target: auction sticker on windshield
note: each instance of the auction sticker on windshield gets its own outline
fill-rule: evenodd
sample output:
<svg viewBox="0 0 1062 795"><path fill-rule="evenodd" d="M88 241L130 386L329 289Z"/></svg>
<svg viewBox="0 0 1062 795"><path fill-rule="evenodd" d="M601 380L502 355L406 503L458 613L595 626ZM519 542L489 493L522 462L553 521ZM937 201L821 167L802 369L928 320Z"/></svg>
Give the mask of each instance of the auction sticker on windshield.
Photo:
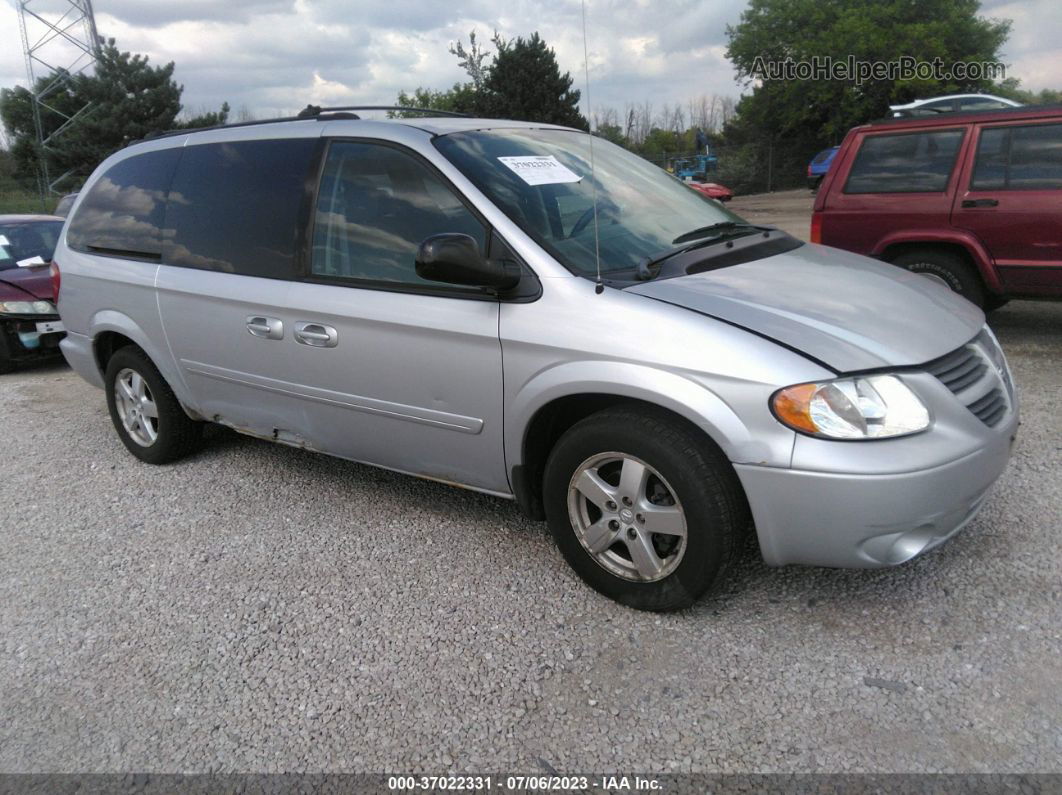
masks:
<svg viewBox="0 0 1062 795"><path fill-rule="evenodd" d="M533 186L549 184L570 183L581 181L582 177L574 173L550 155L551 156L517 156L499 157L498 159L528 184Z"/></svg>

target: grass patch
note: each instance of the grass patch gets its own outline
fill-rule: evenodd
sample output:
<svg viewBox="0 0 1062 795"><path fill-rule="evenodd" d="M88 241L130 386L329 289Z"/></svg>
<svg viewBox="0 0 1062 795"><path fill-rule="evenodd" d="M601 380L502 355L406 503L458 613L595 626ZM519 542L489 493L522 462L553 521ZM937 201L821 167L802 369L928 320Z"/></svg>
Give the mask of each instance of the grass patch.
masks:
<svg viewBox="0 0 1062 795"><path fill-rule="evenodd" d="M59 196L48 197L43 207L39 196L36 192L16 189L14 190L0 190L0 214L28 213L32 214L51 213L58 202Z"/></svg>

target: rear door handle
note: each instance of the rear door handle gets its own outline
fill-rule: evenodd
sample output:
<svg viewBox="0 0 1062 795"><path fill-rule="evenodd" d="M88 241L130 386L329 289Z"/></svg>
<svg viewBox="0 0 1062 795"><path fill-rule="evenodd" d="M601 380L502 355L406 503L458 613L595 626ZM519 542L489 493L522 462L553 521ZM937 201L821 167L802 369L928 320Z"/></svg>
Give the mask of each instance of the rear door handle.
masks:
<svg viewBox="0 0 1062 795"><path fill-rule="evenodd" d="M964 208L987 207L994 207L999 205L998 199L988 198L983 199L969 199L961 201L961 206Z"/></svg>
<svg viewBox="0 0 1062 795"><path fill-rule="evenodd" d="M314 347L330 348L338 345L338 334L335 328L320 323L299 321L295 323L294 337L297 343Z"/></svg>
<svg viewBox="0 0 1062 795"><path fill-rule="evenodd" d="M252 335L263 338L280 340L283 336L283 324L281 320L264 316L248 316L245 321L247 329Z"/></svg>

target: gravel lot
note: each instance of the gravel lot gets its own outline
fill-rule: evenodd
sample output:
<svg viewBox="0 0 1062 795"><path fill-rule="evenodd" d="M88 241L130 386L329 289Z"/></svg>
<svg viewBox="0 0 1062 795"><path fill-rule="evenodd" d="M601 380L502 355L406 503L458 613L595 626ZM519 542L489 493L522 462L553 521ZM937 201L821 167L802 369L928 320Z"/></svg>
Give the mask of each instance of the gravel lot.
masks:
<svg viewBox="0 0 1062 795"><path fill-rule="evenodd" d="M216 431L201 455L164 469L140 464L126 452L111 429L102 395L58 364L0 377L2 439L0 549L0 771L494 771L498 772L845 771L1057 771L1062 769L1062 418L1062 304L1014 302L993 317L1024 395L1025 423L1014 461L977 521L953 541L903 568L881 571L768 569L750 548L723 593L683 614L660 616L629 611L589 591L568 570L541 525L523 520L508 502Z"/></svg>

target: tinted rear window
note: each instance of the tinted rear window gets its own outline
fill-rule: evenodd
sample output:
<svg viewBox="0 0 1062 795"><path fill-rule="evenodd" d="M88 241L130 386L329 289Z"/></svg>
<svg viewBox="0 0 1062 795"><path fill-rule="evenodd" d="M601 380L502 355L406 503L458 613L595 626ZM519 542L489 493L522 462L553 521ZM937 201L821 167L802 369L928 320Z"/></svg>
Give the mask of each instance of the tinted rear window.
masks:
<svg viewBox="0 0 1062 795"><path fill-rule="evenodd" d="M945 190L964 134L964 130L950 130L928 132L865 136L849 175L844 192L850 194L908 192L936 192Z"/></svg>
<svg viewBox="0 0 1062 795"><path fill-rule="evenodd" d="M67 232L67 242L70 248L142 259L157 260L160 256L166 196L180 153L180 149L167 149L132 156L117 163L95 182L80 204Z"/></svg>
<svg viewBox="0 0 1062 795"><path fill-rule="evenodd" d="M824 162L832 156L835 150L831 148L832 149L827 149L820 152L815 156L812 162L815 164L820 164Z"/></svg>
<svg viewBox="0 0 1062 795"><path fill-rule="evenodd" d="M1041 190L1062 189L1062 124L1042 124L1023 126L986 128L981 131L971 188L975 190Z"/></svg>
<svg viewBox="0 0 1062 795"><path fill-rule="evenodd" d="M317 139L289 139L229 142L186 147L173 182L166 219L167 239L162 258L166 264L281 279L294 278L301 228L308 212L309 176Z"/></svg>

